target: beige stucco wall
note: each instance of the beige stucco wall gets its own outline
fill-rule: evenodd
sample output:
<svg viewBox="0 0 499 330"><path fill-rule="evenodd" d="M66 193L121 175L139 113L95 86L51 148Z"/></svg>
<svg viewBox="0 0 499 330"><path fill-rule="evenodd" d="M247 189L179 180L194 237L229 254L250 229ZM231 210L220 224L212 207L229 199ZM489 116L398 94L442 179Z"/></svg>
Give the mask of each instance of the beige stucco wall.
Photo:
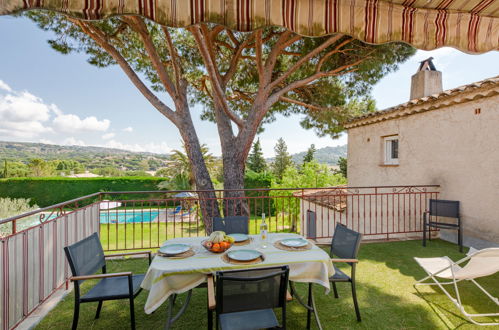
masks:
<svg viewBox="0 0 499 330"><path fill-rule="evenodd" d="M348 129L348 174L349 186L394 185L441 184L440 199L461 200L461 211L465 236L474 237L499 244L499 95L495 95L420 113ZM399 134L399 166L383 166L383 151L382 136ZM474 114L477 108L481 109L481 114Z"/></svg>

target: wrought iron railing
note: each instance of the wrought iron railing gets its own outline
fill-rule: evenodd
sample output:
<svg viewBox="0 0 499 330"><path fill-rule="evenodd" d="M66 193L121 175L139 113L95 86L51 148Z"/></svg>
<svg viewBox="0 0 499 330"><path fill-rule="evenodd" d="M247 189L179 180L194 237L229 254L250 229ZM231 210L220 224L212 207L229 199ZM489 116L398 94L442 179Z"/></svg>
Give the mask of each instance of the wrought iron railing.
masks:
<svg viewBox="0 0 499 330"><path fill-rule="evenodd" d="M165 240L175 237L206 235L204 220L214 216L249 215L249 232L257 234L263 213L272 232L299 232L310 238L327 241L332 237L335 224L340 223L363 233L365 237L375 239L414 234L422 231L421 214L425 209L430 198L438 198L438 186L431 185L413 186L302 188L278 189L216 190L209 199L200 191L100 192L0 221L0 329L11 329L24 319L56 290L66 283L70 273L63 251L63 247L78 241L94 232L99 232L104 251L158 248ZM211 213L202 212L201 207L207 206Z"/></svg>

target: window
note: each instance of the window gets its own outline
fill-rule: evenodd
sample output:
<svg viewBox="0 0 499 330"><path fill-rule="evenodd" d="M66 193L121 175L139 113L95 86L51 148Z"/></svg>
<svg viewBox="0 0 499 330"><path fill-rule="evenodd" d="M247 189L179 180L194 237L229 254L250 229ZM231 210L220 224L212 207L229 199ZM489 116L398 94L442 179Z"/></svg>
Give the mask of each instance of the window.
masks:
<svg viewBox="0 0 499 330"><path fill-rule="evenodd" d="M389 165L398 165L399 163L398 157L399 151L399 139L398 135L394 135L396 136L392 136L384 137L384 164Z"/></svg>

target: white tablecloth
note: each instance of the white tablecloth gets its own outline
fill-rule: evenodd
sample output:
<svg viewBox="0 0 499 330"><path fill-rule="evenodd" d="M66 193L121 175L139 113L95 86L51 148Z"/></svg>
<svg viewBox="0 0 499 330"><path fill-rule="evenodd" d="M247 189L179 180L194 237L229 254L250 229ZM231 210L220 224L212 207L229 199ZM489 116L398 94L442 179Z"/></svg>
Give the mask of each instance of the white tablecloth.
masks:
<svg viewBox="0 0 499 330"><path fill-rule="evenodd" d="M167 243L183 243L190 244L196 252L194 256L183 259L172 259L156 256L152 261L141 287L149 291L144 311L149 314L156 310L171 294L187 292L206 280L206 274L213 274L217 271L254 268L260 268L283 265L289 265L290 270L289 279L296 282L316 283L325 287L328 294L329 290L329 277L335 273L329 256L325 251L314 245L312 249L305 251L286 251L275 248L272 243L281 239L301 236L294 234L283 233L285 234L269 234L268 248L262 248L258 236L253 236L253 241L250 245L240 246L233 246L230 250L245 249L255 249L261 251L265 257L264 262L250 265L240 265L228 264L221 259L221 254L215 254L205 250L199 243L207 237L179 238L168 240Z"/></svg>

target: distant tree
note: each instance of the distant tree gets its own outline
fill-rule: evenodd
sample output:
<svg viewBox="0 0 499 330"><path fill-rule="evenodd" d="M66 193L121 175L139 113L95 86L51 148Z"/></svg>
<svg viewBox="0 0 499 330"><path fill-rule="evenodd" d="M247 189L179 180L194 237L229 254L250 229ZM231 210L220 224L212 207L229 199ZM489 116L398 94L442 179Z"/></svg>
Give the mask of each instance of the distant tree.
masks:
<svg viewBox="0 0 499 330"><path fill-rule="evenodd" d="M4 166L2 176L3 178L7 178L8 176L8 164L7 160L4 160Z"/></svg>
<svg viewBox="0 0 499 330"><path fill-rule="evenodd" d="M30 174L35 177L40 177L45 176L50 174L50 169L49 164L42 159L38 158L34 158L36 159L31 159L28 164L31 173Z"/></svg>
<svg viewBox="0 0 499 330"><path fill-rule="evenodd" d="M156 171L154 176L157 177L167 177L169 174L168 168L161 168Z"/></svg>
<svg viewBox="0 0 499 330"><path fill-rule="evenodd" d="M339 167L339 171L338 172L342 174L346 179L347 177L347 158L341 157L340 156L337 163Z"/></svg>
<svg viewBox="0 0 499 330"><path fill-rule="evenodd" d="M189 177L184 174L180 173L172 177L169 178L171 179L160 182L157 186L159 190L188 190L192 189L191 183Z"/></svg>
<svg viewBox="0 0 499 330"><path fill-rule="evenodd" d="M72 172L76 173L80 173L84 172L85 168L84 165L77 161L73 160L55 160L57 161L53 161L53 167L54 165L56 171L60 173L61 172L68 173Z"/></svg>
<svg viewBox="0 0 499 330"><path fill-rule="evenodd" d="M4 162L1 166L0 169L1 176L5 178L10 177L26 177L30 175L30 170L27 165L21 162L5 161Z"/></svg>
<svg viewBox="0 0 499 330"><path fill-rule="evenodd" d="M256 141L253 145L252 151L250 153L248 157L247 165L247 169L248 169L257 173L260 173L265 171L267 166L263 154L259 138Z"/></svg>
<svg viewBox="0 0 499 330"><path fill-rule="evenodd" d="M186 149L184 144L183 147L183 151L179 150L173 150L173 153L171 157L171 162L167 168L170 177L175 178L188 178L190 189L194 189L196 184L192 166L187 154ZM204 163L209 171L212 170L215 165L216 160L214 156L210 153L208 148L205 144L201 145L201 150L204 161Z"/></svg>
<svg viewBox="0 0 499 330"><path fill-rule="evenodd" d="M314 155L316 151L315 145L313 144L311 144L311 145L307 151L307 152L303 159L303 163L307 163L312 161L313 159L314 161Z"/></svg>
<svg viewBox="0 0 499 330"><path fill-rule="evenodd" d="M92 171L95 174L107 177L118 177L126 175L124 171L114 167L102 167L104 168L99 168Z"/></svg>
<svg viewBox="0 0 499 330"><path fill-rule="evenodd" d="M274 148L275 154L275 159L272 166L273 167L273 171L275 175L279 180L282 179L283 174L287 167L292 166L292 160L287 150L287 146L285 142L281 137Z"/></svg>
<svg viewBox="0 0 499 330"><path fill-rule="evenodd" d="M138 177L153 176L145 171L141 170L132 170L130 171L125 171L125 176L138 176Z"/></svg>
<svg viewBox="0 0 499 330"><path fill-rule="evenodd" d="M345 184L346 182L345 178L338 174L333 173L327 166L326 164L319 164L317 161L313 160L310 162L304 163L300 172L295 166L289 166L285 169L281 182L273 181L271 187L274 189L291 188L306 188L327 187ZM284 210L285 209L290 211L291 223L291 231L295 231L297 228L298 213L300 208L297 203L299 203L299 199L293 198L276 198L274 202L276 205L276 209ZM283 196L292 196L293 190L273 190L271 194Z"/></svg>

